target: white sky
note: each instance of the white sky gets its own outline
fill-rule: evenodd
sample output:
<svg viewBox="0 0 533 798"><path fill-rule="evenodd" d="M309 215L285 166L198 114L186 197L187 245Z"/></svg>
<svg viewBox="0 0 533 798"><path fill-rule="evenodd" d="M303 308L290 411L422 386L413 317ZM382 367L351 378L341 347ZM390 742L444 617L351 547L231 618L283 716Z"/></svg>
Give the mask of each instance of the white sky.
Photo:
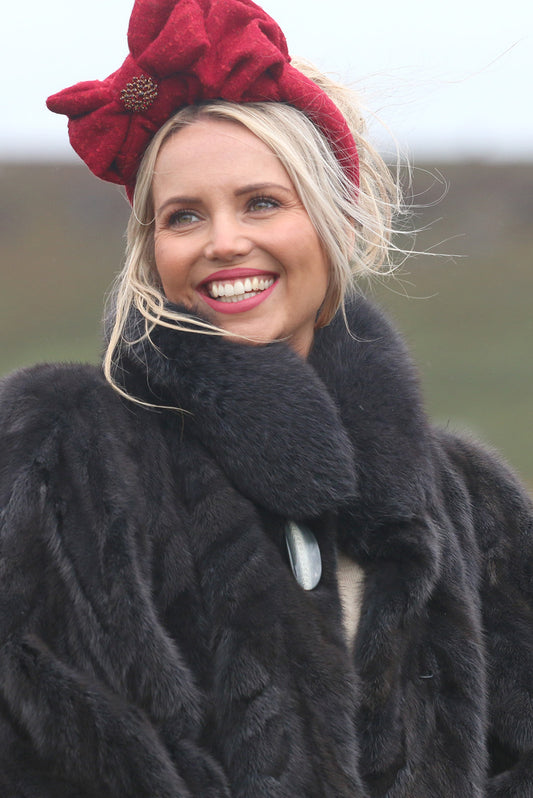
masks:
<svg viewBox="0 0 533 798"><path fill-rule="evenodd" d="M509 0L498 4L482 0L391 1L329 0L263 0L262 7L276 19L286 34L291 54L303 56L364 90L367 106L393 131L402 148L416 157L473 157L493 159L533 159L533 105L531 101L533 74L533 6L525 0ZM0 158L70 157L65 118L49 113L43 104L48 95L81 80L102 79L119 67L127 52L126 31L133 0L4 0L2 19L3 39L0 57L2 72L2 123L0 127ZM384 150L393 147L374 124L371 129Z"/></svg>

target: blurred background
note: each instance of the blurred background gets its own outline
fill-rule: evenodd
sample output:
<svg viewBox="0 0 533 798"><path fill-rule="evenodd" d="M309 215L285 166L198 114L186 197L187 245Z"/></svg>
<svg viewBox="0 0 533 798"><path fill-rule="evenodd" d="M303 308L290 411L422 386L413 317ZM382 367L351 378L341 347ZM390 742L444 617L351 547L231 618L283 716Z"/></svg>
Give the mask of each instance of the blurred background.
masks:
<svg viewBox="0 0 533 798"><path fill-rule="evenodd" d="M430 414L435 420L456 429L468 429L499 450L533 487L533 142L533 107L529 100L533 70L533 11L528 3L511 0L493 17L487 3L452 0L430 6L409 0L359 8L350 0L331 0L326 6L312 0L264 0L263 6L283 26L292 54L304 56L359 90L367 111L371 137L393 166L398 152L413 165L411 186L403 169L412 207L410 226L420 230L415 241L402 242L422 254L413 254L393 276L367 282L360 287L388 309L406 336L419 367ZM40 360L98 360L100 355L100 321L104 296L123 261L124 232L130 209L119 188L96 180L69 150L65 119L49 113L44 106L45 96L81 80L104 78L118 67L127 52L125 35L132 0L93 0L87 9L63 0L9 4L4 13L2 124L0 128L0 374Z"/></svg>

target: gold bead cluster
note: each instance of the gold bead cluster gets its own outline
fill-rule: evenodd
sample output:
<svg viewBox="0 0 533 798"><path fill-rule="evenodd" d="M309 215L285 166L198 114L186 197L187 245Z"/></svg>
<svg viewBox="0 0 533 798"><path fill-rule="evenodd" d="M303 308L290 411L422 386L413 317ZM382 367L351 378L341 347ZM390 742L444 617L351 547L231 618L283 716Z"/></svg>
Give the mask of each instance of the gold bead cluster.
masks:
<svg viewBox="0 0 533 798"><path fill-rule="evenodd" d="M156 99L158 95L158 88L156 83L148 76L139 76L134 78L125 86L120 95L120 99L127 111L138 112L148 109Z"/></svg>

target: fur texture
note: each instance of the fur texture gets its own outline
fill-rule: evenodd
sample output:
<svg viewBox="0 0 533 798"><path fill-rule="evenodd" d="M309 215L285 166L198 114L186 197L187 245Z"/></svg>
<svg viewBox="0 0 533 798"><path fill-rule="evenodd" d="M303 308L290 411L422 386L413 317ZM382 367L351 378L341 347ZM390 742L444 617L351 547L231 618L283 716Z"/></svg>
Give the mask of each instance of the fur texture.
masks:
<svg viewBox="0 0 533 798"><path fill-rule="evenodd" d="M0 794L6 798L296 798L523 798L533 795L533 540L531 503L513 475L487 451L428 425L420 400L416 375L399 337L369 303L359 298L349 311L351 336L340 317L318 335L309 361L303 362L283 344L251 347L208 336L157 328L152 335L157 348L136 344L122 355L121 381L140 400L183 408L184 412L145 408L122 400L93 367L45 365L13 374L1 385L0 505ZM287 518L306 520L319 539L324 575L315 591L303 592L292 576L284 547L283 524ZM335 575L337 545L365 570L363 609L353 653L346 649Z"/></svg>

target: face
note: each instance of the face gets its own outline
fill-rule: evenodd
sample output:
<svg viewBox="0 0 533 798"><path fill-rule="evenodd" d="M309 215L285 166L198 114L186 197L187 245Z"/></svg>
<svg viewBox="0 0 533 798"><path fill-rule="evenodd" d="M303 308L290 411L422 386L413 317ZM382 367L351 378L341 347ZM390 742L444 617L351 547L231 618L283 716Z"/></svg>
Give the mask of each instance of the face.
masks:
<svg viewBox="0 0 533 798"><path fill-rule="evenodd" d="M155 214L155 262L165 295L170 299L200 313L228 332L262 343L284 338L294 350L305 357L311 348L316 316L326 294L329 268L317 234L285 169L270 149L252 133L237 123L205 119L183 128L166 142L157 157L153 187Z"/></svg>

